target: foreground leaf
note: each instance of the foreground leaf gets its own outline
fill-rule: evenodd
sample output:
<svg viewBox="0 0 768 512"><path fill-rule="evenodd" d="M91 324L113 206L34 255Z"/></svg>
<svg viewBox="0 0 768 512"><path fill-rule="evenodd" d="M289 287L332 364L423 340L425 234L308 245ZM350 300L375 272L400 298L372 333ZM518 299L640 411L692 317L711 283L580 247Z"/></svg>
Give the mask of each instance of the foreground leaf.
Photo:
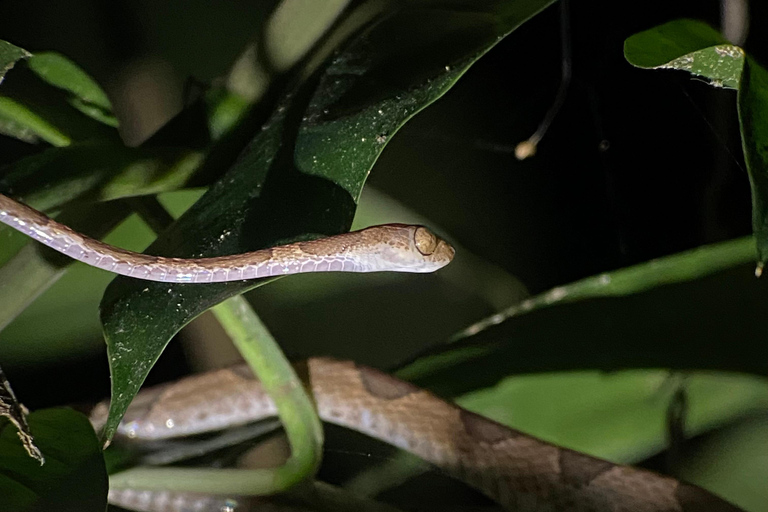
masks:
<svg viewBox="0 0 768 512"><path fill-rule="evenodd" d="M752 221L757 247L758 258L757 275L761 275L763 266L768 259L768 148L765 143L768 138L768 79L768 72L754 60L747 56L741 48L730 44L714 29L701 22L690 20L676 20L632 36L626 40L624 51L626 59L635 66L650 69L672 69L683 70L708 79L713 86L738 89L737 103L743 148L752 191Z"/></svg>
<svg viewBox="0 0 768 512"><path fill-rule="evenodd" d="M389 139L409 118L445 93L470 65L516 27L552 2L548 0L527 0L519 2L487 1L479 5L476 1L464 0L449 4L428 2L394 12L360 35L338 53L316 81L312 79L284 101L233 169L147 251L151 253L186 257L242 253L292 239L348 231L365 178ZM113 379L111 410L104 436L110 438L130 401L173 334L203 311L227 298L263 284L265 281L199 285L168 285L117 278L108 289L102 303L102 316Z"/></svg>
<svg viewBox="0 0 768 512"><path fill-rule="evenodd" d="M29 457L19 441L14 428L6 423L0 434L0 510L19 512L43 511L72 512L103 512L106 507L108 480L103 458L98 440L87 418L81 414L68 409L49 409L35 412L29 415L29 423L37 444L45 457L46 463L41 467L37 461Z"/></svg>

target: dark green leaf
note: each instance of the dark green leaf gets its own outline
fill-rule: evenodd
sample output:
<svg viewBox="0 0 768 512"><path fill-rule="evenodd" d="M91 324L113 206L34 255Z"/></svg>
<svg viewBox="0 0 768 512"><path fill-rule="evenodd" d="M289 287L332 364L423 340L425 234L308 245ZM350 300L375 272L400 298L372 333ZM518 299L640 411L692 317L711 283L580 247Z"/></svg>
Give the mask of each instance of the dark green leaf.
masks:
<svg viewBox="0 0 768 512"><path fill-rule="evenodd" d="M762 268L762 264L768 259L768 114L768 72L751 58L746 57L738 95L738 108L744 155L751 184L753 211L753 230L756 235L760 265L758 271Z"/></svg>
<svg viewBox="0 0 768 512"><path fill-rule="evenodd" d="M17 61L31 57L30 53L5 41L0 40L0 83L2 83L5 76L8 71L13 68ZM14 137L27 142L32 142L37 141L33 131L22 124L14 120L12 116L7 115L3 113L2 108L0 108L0 133Z"/></svg>
<svg viewBox="0 0 768 512"><path fill-rule="evenodd" d="M564 303L600 297L610 297L636 294L665 285L690 281L745 264L754 259L755 254L752 236L740 239L704 246L677 254L652 260L648 262L586 278L572 283L557 287L545 293L529 298L469 327L463 332L456 335L455 340L471 336L486 328L500 323L513 317L523 315L540 309Z"/></svg>
<svg viewBox="0 0 768 512"><path fill-rule="evenodd" d="M19 512L43 511L72 512L103 512L106 507L108 480L103 458L98 440L88 419L81 414L69 409L49 409L32 413L28 418L33 435L45 458L45 463L42 467L37 461L29 457L19 441L14 428L6 423L0 434L0 510Z"/></svg>
<svg viewBox="0 0 768 512"><path fill-rule="evenodd" d="M90 143L81 143L62 148L52 148L21 160L3 169L8 172L0 180L0 193L11 194L37 209L50 211L75 201L91 200L102 201L174 190L184 185L195 170L202 157L201 153L184 148L168 147L144 148L127 148L117 141L101 141Z"/></svg>
<svg viewBox="0 0 768 512"><path fill-rule="evenodd" d="M409 118L445 93L470 65L508 33L552 2L548 0L502 1L455 0L451 2L423 3L393 13L354 39L335 56L316 81L310 80L286 99L232 170L148 250L152 253L179 256L208 256L246 252L290 239L321 234L329 235L348 231L365 178L388 140ZM221 301L265 282L245 282L210 285L166 285L117 278L108 289L102 303L102 315L113 378L112 403L105 434L109 439L127 406L173 334L199 314Z"/></svg>
<svg viewBox="0 0 768 512"><path fill-rule="evenodd" d="M32 54L21 48L15 46L5 41L0 40L0 83L2 83L6 73L11 69L12 69L16 62L22 59L29 58Z"/></svg>
<svg viewBox="0 0 768 512"><path fill-rule="evenodd" d="M764 287L742 266L754 255L750 239L746 238L694 250L593 277L550 290L476 324L458 335L454 342L418 359L399 371L399 376L451 396L490 386L509 375L556 370L647 368L702 369L727 370L762 374L768 370L768 345L761 341L766 324L755 320L764 317L759 312L765 297ZM720 340L705 351L699 346L701 339Z"/></svg>
<svg viewBox="0 0 768 512"><path fill-rule="evenodd" d="M669 22L629 37L624 44L624 56L632 65L643 68L661 68L672 67L676 69L685 69L690 71L692 67L682 67L686 63L680 62L678 67L671 64L680 58L706 48L718 45L728 45L729 43L719 32L705 23L694 20L683 19Z"/></svg>
<svg viewBox="0 0 768 512"><path fill-rule="evenodd" d="M757 246L758 266L756 273L760 275L764 264L768 259L768 151L765 138L768 133L768 118L765 114L768 103L768 73L752 59L747 57L741 48L728 44L715 30L703 23L692 20L677 20L632 36L625 43L625 56L629 62L638 67L657 69L679 69L709 79L712 86L739 89L737 102L743 148L752 190L752 222Z"/></svg>

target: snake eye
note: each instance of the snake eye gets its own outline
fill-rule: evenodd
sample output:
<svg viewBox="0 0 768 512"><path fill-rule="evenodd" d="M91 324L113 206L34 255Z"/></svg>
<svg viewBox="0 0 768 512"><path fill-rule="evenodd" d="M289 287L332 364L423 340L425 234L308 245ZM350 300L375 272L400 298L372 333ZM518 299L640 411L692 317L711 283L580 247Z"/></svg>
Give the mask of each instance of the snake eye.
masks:
<svg viewBox="0 0 768 512"><path fill-rule="evenodd" d="M432 254L437 247L438 242L436 236L427 229L423 227L418 227L414 234L414 242L417 249L421 254L427 256Z"/></svg>

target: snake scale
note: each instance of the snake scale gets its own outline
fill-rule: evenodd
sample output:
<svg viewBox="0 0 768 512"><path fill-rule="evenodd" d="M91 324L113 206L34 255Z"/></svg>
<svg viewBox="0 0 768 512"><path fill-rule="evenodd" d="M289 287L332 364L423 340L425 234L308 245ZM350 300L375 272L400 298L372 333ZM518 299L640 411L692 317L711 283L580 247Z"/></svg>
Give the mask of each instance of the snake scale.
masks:
<svg viewBox="0 0 768 512"><path fill-rule="evenodd" d="M611 463L546 443L460 408L410 384L370 368L325 358L308 360L309 386L323 420L370 435L421 457L494 499L507 509L516 511L665 512L733 512L741 510L704 490L649 471ZM85 236L0 193L0 221L66 255L99 268L135 278L165 282L208 283L307 272L335 271L354 272L388 271L431 272L451 262L455 251L450 245L422 226L390 224L307 242L299 242L243 254L210 258L184 259L144 255L116 248ZM139 439L156 439L215 430L276 415L275 406L245 366L185 378L177 383L142 391L126 413L118 434ZM91 418L96 426L104 422L106 405L96 407Z"/></svg>

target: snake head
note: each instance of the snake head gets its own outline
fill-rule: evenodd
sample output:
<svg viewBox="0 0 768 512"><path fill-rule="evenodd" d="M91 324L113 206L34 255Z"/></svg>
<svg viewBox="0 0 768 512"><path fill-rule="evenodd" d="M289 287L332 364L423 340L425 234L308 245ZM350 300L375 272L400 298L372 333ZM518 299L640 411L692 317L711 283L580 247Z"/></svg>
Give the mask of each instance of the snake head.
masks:
<svg viewBox="0 0 768 512"><path fill-rule="evenodd" d="M371 263L371 270L380 271L391 271L425 273L436 271L451 262L455 254L454 248L446 241L436 235L426 227L415 225L390 224L371 228L371 234L376 240L376 256Z"/></svg>

